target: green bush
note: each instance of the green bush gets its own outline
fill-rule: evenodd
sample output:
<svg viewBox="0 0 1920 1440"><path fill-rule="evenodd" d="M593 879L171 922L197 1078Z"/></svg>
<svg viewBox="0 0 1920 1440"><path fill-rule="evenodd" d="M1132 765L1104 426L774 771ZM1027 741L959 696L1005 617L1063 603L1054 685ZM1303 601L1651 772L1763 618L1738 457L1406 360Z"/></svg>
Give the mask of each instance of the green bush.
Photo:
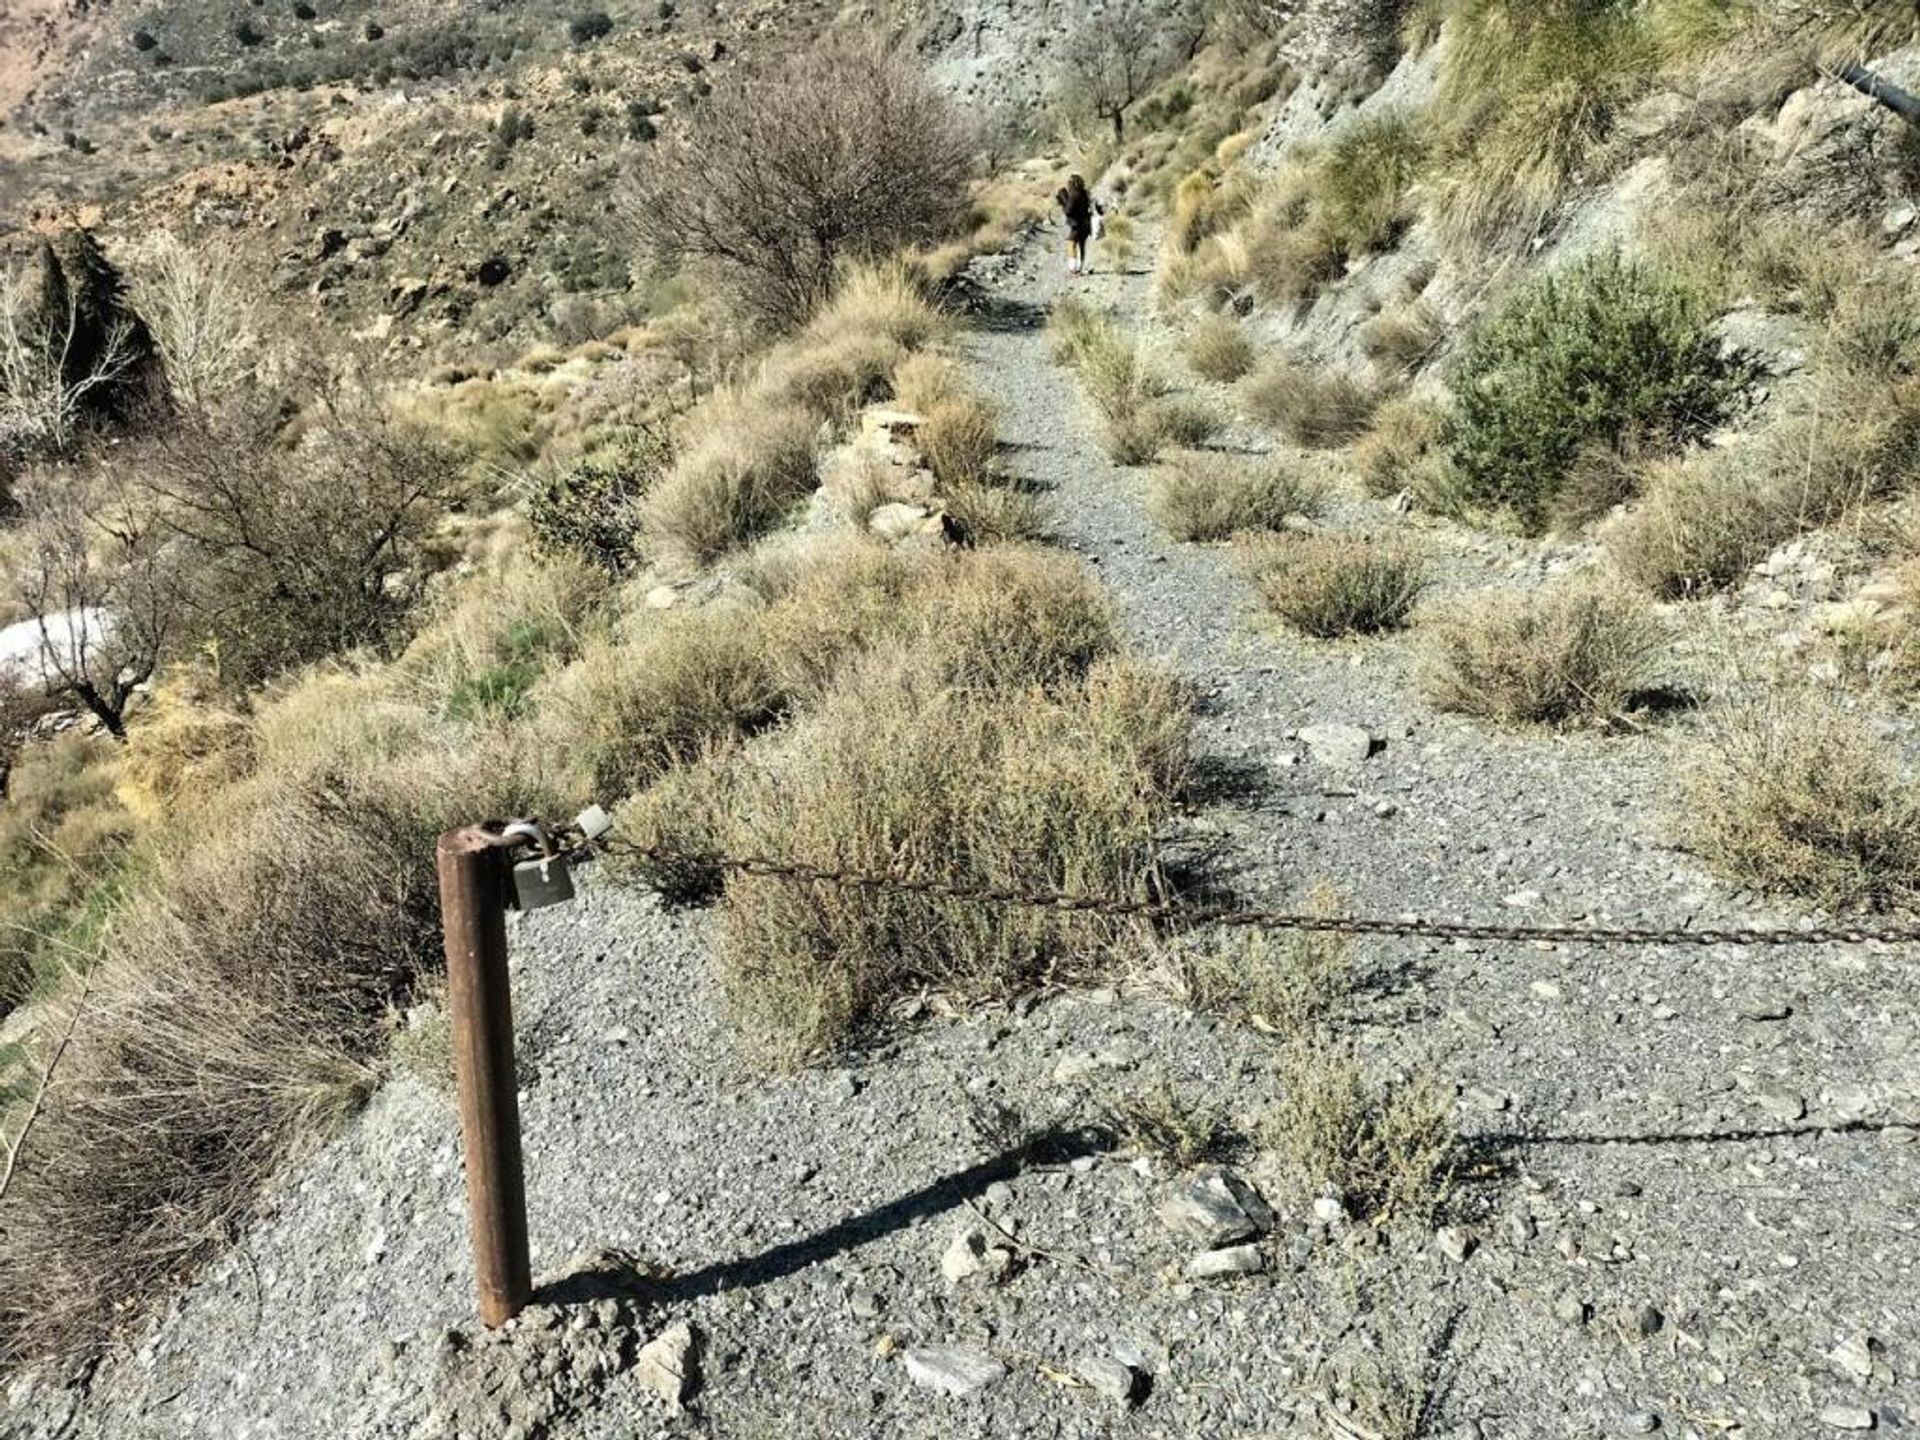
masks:
<svg viewBox="0 0 1920 1440"><path fill-rule="evenodd" d="M1705 306L1694 292L1664 274L1614 255L1583 262L1527 288L1488 321L1470 343L1456 378L1457 405L1445 443L1471 502L1508 509L1530 531L1545 528L1582 451L1596 444L1644 453L1675 450L1704 436L1727 416L1752 376L1747 361L1724 355Z"/></svg>
<svg viewBox="0 0 1920 1440"><path fill-rule="evenodd" d="M1425 159L1425 146L1409 116L1398 113L1367 118L1347 128L1333 143L1316 178L1316 220L1332 244L1344 255L1354 256L1391 247L1409 217L1407 195Z"/></svg>
<svg viewBox="0 0 1920 1440"><path fill-rule="evenodd" d="M672 460L671 444L663 432L634 431L613 449L590 456L543 479L527 503L528 520L537 542L547 551L577 555L615 575L630 569L638 557L639 500Z"/></svg>

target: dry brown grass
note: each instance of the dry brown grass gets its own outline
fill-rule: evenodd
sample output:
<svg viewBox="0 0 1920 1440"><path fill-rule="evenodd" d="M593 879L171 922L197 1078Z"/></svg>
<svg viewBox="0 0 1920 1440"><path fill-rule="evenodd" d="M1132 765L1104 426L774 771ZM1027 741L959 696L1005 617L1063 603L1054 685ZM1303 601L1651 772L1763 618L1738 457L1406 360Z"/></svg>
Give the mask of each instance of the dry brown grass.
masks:
<svg viewBox="0 0 1920 1440"><path fill-rule="evenodd" d="M971 394L945 398L925 409L912 441L943 490L959 487L989 485L995 477L998 457L998 416L992 405Z"/></svg>
<svg viewBox="0 0 1920 1440"><path fill-rule="evenodd" d="M706 564L778 527L814 485L817 418L800 404L765 402L750 394L733 392L706 404L689 416L675 463L639 504L643 548L656 563L686 567Z"/></svg>
<svg viewBox="0 0 1920 1440"><path fill-rule="evenodd" d="M1343 1020L1356 984L1351 940L1339 935L1293 932L1280 939L1261 930L1233 930L1168 954L1167 968L1176 992L1185 1003L1198 1010L1242 1020L1267 1033L1298 1037ZM1334 915L1340 910L1336 892L1321 886L1309 894L1307 908L1313 914Z"/></svg>
<svg viewBox="0 0 1920 1440"><path fill-rule="evenodd" d="M1864 717L1814 693L1795 693L1743 705L1723 713L1682 770L1686 803L1681 824L1685 838L1707 863L1739 883L1825 905L1884 907L1909 901L1920 889L1920 788L1890 748L1874 735Z"/></svg>
<svg viewBox="0 0 1920 1440"><path fill-rule="evenodd" d="M1311 637L1329 639L1378 633L1403 628L1426 585L1426 561L1418 551L1403 543L1340 535L1313 534L1271 538L1247 546L1244 563L1269 608L1291 627Z"/></svg>
<svg viewBox="0 0 1920 1440"><path fill-rule="evenodd" d="M1258 1141L1289 1169L1307 1192L1337 1196L1355 1218L1378 1221L1392 1217L1425 1223L1448 1201L1461 1159L1461 1146L1453 1121L1451 1096L1430 1077L1420 1076L1382 1086L1369 1085L1352 1053L1331 1040L1309 1039L1291 1043L1282 1053L1278 1071L1288 1098L1265 1114L1257 1130Z"/></svg>
<svg viewBox="0 0 1920 1440"><path fill-rule="evenodd" d="M1289 359L1274 359L1246 378L1240 385L1240 405L1250 419L1279 431L1293 442L1311 448L1339 448L1361 437L1384 398L1378 390L1344 373L1314 369Z"/></svg>
<svg viewBox="0 0 1920 1440"><path fill-rule="evenodd" d="M1281 530L1292 517L1315 518L1326 509L1325 487L1305 479L1296 467L1282 461L1188 451L1174 453L1155 470L1149 504L1159 522L1176 539L1195 542L1223 540L1243 532Z"/></svg>
<svg viewBox="0 0 1920 1440"><path fill-rule="evenodd" d="M962 364L948 356L930 351L917 351L902 361L893 374L893 390L900 404L910 411L924 414L944 402L963 399L972 393Z"/></svg>
<svg viewBox="0 0 1920 1440"><path fill-rule="evenodd" d="M1362 351L1388 375L1409 376L1421 369L1434 355L1447 336L1443 318L1426 301L1414 300L1385 309L1361 329Z"/></svg>
<svg viewBox="0 0 1920 1440"><path fill-rule="evenodd" d="M1426 651L1421 680L1426 696L1441 709L1512 723L1562 726L1615 723L1625 715L1635 699L1655 681L1665 648L1665 635L1645 603L1613 584L1577 578L1536 594L1519 592L1466 598L1422 623Z"/></svg>
<svg viewBox="0 0 1920 1440"><path fill-rule="evenodd" d="M1244 377L1254 366L1255 350L1240 323L1228 315L1214 315L1201 320L1187 333L1183 347L1189 364L1195 373L1206 379L1222 383L1231 383Z"/></svg>
<svg viewBox="0 0 1920 1440"><path fill-rule="evenodd" d="M1374 414L1371 427L1353 447L1353 461L1368 494L1382 499L1406 492L1423 499L1432 493L1434 472L1443 462L1441 452L1445 421L1444 411L1431 400L1402 395L1384 402Z"/></svg>

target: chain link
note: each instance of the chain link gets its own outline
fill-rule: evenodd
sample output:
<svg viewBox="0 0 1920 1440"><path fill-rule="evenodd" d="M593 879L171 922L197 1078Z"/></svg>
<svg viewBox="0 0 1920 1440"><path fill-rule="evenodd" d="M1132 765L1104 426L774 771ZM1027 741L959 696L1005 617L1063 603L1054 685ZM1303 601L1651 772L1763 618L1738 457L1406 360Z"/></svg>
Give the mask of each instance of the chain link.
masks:
<svg viewBox="0 0 1920 1440"><path fill-rule="evenodd" d="M1505 924L1357 915L1324 915L1292 911L1125 898L973 884L764 857L692 852L608 838L573 851L574 859L598 851L682 869L726 873L851 890L903 894L967 903L1117 919L1138 919L1196 928L1209 926L1348 936L1512 943L1575 944L1610 946L1807 946L1872 943L1902 945L1920 942L1920 924L1881 927L1817 926L1805 928L1675 928Z"/></svg>

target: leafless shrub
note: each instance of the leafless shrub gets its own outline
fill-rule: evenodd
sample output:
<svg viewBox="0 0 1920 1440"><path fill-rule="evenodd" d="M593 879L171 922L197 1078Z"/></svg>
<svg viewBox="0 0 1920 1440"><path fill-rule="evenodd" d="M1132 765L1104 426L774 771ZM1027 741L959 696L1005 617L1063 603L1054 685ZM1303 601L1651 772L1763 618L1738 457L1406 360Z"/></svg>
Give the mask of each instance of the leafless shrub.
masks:
<svg viewBox="0 0 1920 1440"><path fill-rule="evenodd" d="M842 261L888 254L905 245L939 238L964 208L970 148L950 106L907 61L872 42L834 31L824 39L730 83L695 114L684 143L656 146L631 181L625 212L647 248L668 260L692 259L712 265L738 303L775 325L795 324L827 296Z"/></svg>

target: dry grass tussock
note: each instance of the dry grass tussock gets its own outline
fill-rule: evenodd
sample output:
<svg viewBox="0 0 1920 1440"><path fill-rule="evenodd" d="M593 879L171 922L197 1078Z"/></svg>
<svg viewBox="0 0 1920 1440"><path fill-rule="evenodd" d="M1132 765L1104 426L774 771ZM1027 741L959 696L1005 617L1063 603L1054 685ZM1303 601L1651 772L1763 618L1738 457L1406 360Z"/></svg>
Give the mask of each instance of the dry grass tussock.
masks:
<svg viewBox="0 0 1920 1440"><path fill-rule="evenodd" d="M1149 504L1158 521L1175 539L1198 542L1224 540L1243 532L1278 531L1294 517L1316 518L1326 510L1326 487L1302 477L1297 467L1282 461L1189 451L1173 453L1155 469Z"/></svg>
<svg viewBox="0 0 1920 1440"><path fill-rule="evenodd" d="M1438 473L1444 465L1441 448L1445 430L1445 411L1431 399L1411 396L1398 396L1384 402L1374 414L1370 429L1353 445L1352 458L1366 492L1379 499L1407 492L1438 510Z"/></svg>
<svg viewBox="0 0 1920 1440"><path fill-rule="evenodd" d="M1186 335L1183 346L1188 363L1195 373L1206 379L1222 383L1231 383L1244 377L1254 366L1256 353L1241 324L1229 315L1220 314L1203 318Z"/></svg>
<svg viewBox="0 0 1920 1440"><path fill-rule="evenodd" d="M1461 1162L1460 1140L1452 1120L1452 1096L1429 1076L1420 1076L1382 1086L1369 1085L1352 1053L1330 1039L1301 1039L1286 1046L1278 1066L1288 1098L1265 1114L1255 1132L1259 1143L1289 1169L1307 1193L1336 1195L1356 1219L1401 1218L1425 1224L1447 1203Z"/></svg>
<svg viewBox="0 0 1920 1440"><path fill-rule="evenodd" d="M1378 389L1345 373L1314 368L1289 359L1274 359L1243 380L1239 390L1240 406L1250 419L1277 430L1297 444L1311 448L1339 448L1362 436L1384 397Z"/></svg>
<svg viewBox="0 0 1920 1440"><path fill-rule="evenodd" d="M1741 884L1834 907L1861 906L1881 908L1910 901L1920 889L1920 787L1862 717L1815 693L1793 693L1738 707L1722 713L1683 769L1686 803L1681 824L1685 838L1707 863Z"/></svg>
<svg viewBox="0 0 1920 1440"><path fill-rule="evenodd" d="M845 421L859 406L890 395L899 366L945 333L948 324L899 266L869 266L846 271L835 294L794 340L774 351L753 381L716 394L681 419L673 463L637 505L643 551L658 565L683 568L705 565L777 528L815 485L815 444L821 422Z"/></svg>
<svg viewBox="0 0 1920 1440"><path fill-rule="evenodd" d="M1520 592L1468 598L1421 622L1425 647L1422 686L1429 699L1441 709L1512 723L1566 726L1619 721L1656 679L1665 648L1664 633L1644 602L1614 584L1577 578L1536 594Z"/></svg>
<svg viewBox="0 0 1920 1440"><path fill-rule="evenodd" d="M1605 537L1624 574L1659 595L1688 596L1732 585L1775 548L1795 537L1902 494L1920 462L1920 384L1910 379L1889 383L1841 370L1825 380L1810 407L1780 419L1742 446L1690 455L1653 468L1633 509L1609 528Z"/></svg>
<svg viewBox="0 0 1920 1440"><path fill-rule="evenodd" d="M1203 400L1175 394L1157 353L1110 316L1070 300L1057 303L1050 321L1056 358L1075 369L1088 396L1102 420L1102 442L1108 456L1120 465L1149 465L1169 443L1192 447L1206 442L1220 429L1222 418Z"/></svg>
<svg viewBox="0 0 1920 1440"><path fill-rule="evenodd" d="M1233 930L1211 937L1205 942L1169 950L1163 972L1182 1001L1194 1009L1245 1021L1264 1032L1288 1036L1304 1036L1342 1020L1351 1002L1356 981L1353 948L1348 937L1300 932L1279 937L1260 930ZM1323 886L1311 892L1306 907L1311 914L1332 915L1339 912L1338 895Z"/></svg>
<svg viewBox="0 0 1920 1440"><path fill-rule="evenodd" d="M1403 628L1426 586L1426 562L1420 552L1402 542L1341 535L1311 534L1276 537L1248 545L1243 563L1269 608L1291 627L1314 638L1330 639L1378 633Z"/></svg>

